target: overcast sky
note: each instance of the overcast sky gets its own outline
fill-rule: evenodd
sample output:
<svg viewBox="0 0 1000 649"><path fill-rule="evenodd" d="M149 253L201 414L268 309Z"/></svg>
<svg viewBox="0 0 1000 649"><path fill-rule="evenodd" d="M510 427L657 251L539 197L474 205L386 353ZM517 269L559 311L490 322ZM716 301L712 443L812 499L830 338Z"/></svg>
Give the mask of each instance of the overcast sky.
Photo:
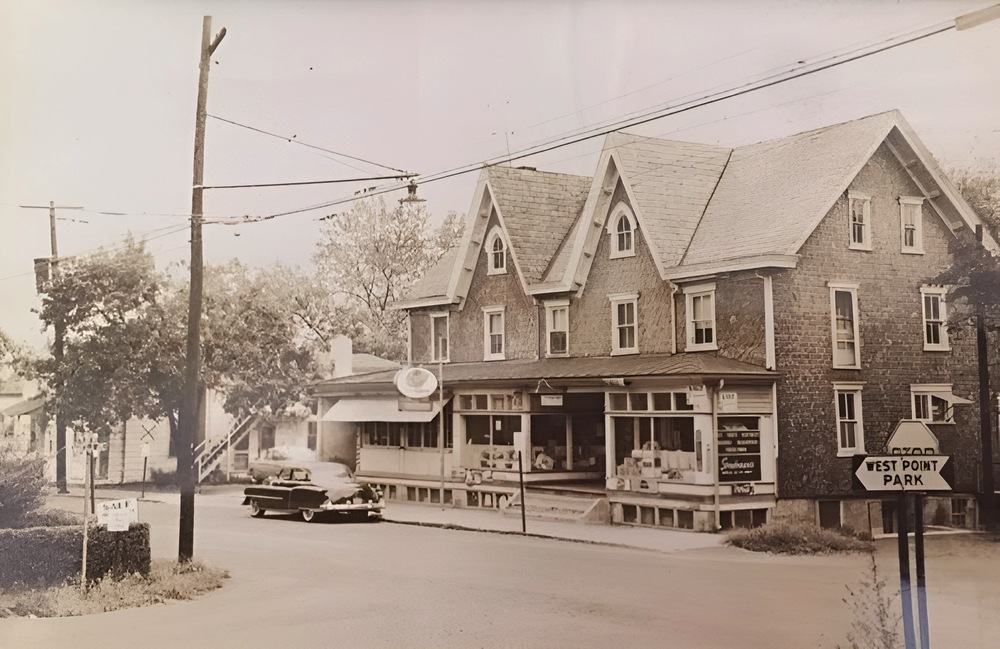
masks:
<svg viewBox="0 0 1000 649"><path fill-rule="evenodd" d="M46 339L31 308L36 307L31 259L49 255L48 212L18 208L21 204L83 206L85 211L61 211L57 230L60 257L119 244L127 232L144 238L162 265L188 258L186 215L190 210L194 121L202 15L213 15L213 33L226 26L227 35L212 59L208 114L376 163L425 175L488 159L586 127L722 86L736 85L767 71L944 21L990 4L990 0L937 2L867 0L852 2L628 2L623 0L503 2L299 2L267 0L165 2L73 0L0 0L0 329L36 347ZM640 134L731 146L759 141L897 108L944 165L974 165L1000 158L1000 20L966 31L950 31L849 64L629 130ZM344 158L211 119L207 128L205 179L207 185L285 182L384 175L386 168ZM237 257L252 265L309 265L324 214L350 208L343 205L250 224L205 226L205 256L210 264ZM205 192L206 217L273 214L348 197L372 183ZM551 171L592 175L602 138L516 162ZM476 173L420 186L432 215L469 210Z"/></svg>

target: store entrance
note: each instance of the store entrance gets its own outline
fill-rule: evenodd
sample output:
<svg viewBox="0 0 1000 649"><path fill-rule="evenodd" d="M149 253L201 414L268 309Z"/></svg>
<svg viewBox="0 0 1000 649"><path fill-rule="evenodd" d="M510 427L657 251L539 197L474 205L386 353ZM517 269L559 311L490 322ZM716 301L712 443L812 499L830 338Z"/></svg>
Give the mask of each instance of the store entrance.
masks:
<svg viewBox="0 0 1000 649"><path fill-rule="evenodd" d="M549 472L591 474L599 474L594 480L602 482L605 474L605 434L604 417L602 413L562 413L558 414L532 414L530 422L530 471L540 473Z"/></svg>

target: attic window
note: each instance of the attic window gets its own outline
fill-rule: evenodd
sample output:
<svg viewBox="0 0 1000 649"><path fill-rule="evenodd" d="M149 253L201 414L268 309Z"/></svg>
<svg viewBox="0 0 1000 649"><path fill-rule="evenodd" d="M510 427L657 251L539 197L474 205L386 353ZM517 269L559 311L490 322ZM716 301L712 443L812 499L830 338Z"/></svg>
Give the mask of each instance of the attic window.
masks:
<svg viewBox="0 0 1000 649"><path fill-rule="evenodd" d="M619 203L614 209L609 220L610 250L610 259L635 256L635 239L636 223L635 216L625 203Z"/></svg>
<svg viewBox="0 0 1000 649"><path fill-rule="evenodd" d="M849 224L850 230L849 237L849 249L872 251L871 232L871 199L869 195L849 191L848 201L849 205Z"/></svg>
<svg viewBox="0 0 1000 649"><path fill-rule="evenodd" d="M487 239L488 269L488 275L502 274L506 274L506 244L499 228L494 227Z"/></svg>

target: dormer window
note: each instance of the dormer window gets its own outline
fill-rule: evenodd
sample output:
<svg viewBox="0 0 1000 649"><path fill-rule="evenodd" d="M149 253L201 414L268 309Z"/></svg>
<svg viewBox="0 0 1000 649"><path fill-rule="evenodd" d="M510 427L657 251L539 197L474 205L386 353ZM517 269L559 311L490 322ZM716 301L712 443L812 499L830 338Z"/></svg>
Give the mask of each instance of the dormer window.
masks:
<svg viewBox="0 0 1000 649"><path fill-rule="evenodd" d="M625 203L619 203L612 212L608 229L610 237L610 258L630 257L635 255L635 241L636 221L635 216Z"/></svg>
<svg viewBox="0 0 1000 649"><path fill-rule="evenodd" d="M487 240L488 266L488 275L502 274L506 274L506 257L507 247L501 232L499 228L494 227Z"/></svg>

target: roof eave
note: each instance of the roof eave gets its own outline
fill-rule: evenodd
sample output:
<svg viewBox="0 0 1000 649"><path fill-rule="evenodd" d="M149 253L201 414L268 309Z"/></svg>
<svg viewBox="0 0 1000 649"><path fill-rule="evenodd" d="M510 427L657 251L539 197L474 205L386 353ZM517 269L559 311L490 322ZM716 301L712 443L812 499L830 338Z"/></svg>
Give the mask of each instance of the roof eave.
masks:
<svg viewBox="0 0 1000 649"><path fill-rule="evenodd" d="M768 254L757 256L680 266L668 269L663 278L672 281L690 279L725 272L771 268L791 269L797 266L799 255L776 254Z"/></svg>

